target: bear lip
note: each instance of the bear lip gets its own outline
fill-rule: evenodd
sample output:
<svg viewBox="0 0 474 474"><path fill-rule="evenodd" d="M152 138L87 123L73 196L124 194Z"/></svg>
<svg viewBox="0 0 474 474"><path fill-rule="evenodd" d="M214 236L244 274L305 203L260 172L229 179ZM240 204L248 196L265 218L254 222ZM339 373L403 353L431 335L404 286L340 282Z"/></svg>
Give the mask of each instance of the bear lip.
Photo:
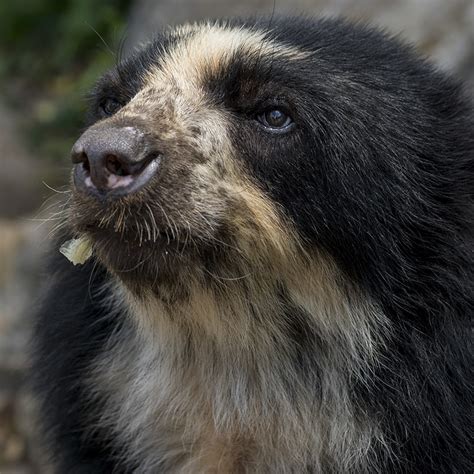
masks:
<svg viewBox="0 0 474 474"><path fill-rule="evenodd" d="M121 176L115 175L111 173L107 176L107 186L103 189L98 188L93 182L91 178L90 173L82 163L75 164L73 171L73 185L76 190L84 194L91 195L101 200L110 199L115 199L123 197L136 192L143 188L157 172L160 166L162 157L159 155L150 160L137 174Z"/></svg>

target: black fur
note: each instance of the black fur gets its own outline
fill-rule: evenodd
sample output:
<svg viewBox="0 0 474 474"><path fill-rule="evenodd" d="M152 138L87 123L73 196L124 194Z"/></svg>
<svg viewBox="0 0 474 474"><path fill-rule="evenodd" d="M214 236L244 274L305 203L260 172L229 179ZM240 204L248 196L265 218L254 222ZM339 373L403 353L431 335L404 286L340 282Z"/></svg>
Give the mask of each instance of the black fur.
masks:
<svg viewBox="0 0 474 474"><path fill-rule="evenodd" d="M55 453L56 460L60 466L59 472L83 473L90 472L112 472L115 468L105 435L87 429L90 413L94 409L84 388L84 377L87 372L87 368L105 342L109 333L120 323L120 316L109 315L98 299L93 297L94 289L104 281L105 274L103 270L93 271L92 263L71 271L71 264L58 254L51 261L49 266L50 282L47 295L41 306L41 311L36 325L35 338L35 365L32 374L38 389L44 397L42 415L46 421L45 432L48 443L61 447Z"/></svg>
<svg viewBox="0 0 474 474"><path fill-rule="evenodd" d="M354 402L361 411L381 421L391 450L374 447L383 472L418 473L473 473L473 375L472 316L474 311L473 220L474 175L474 134L472 105L458 84L395 40L372 29L331 20L273 20L268 36L311 53L308 59L290 63L270 58L249 62L237 53L231 67L221 76L209 71L209 94L235 114L235 128L232 139L246 169L295 224L307 246L323 249L333 257L345 275L381 306L393 325L393 337L372 367L371 376L353 383ZM90 364L113 330L127 322L126 315L110 313L99 291L108 274L99 264L94 274L90 263L79 269L57 256L50 266L51 281L36 324L33 374L53 452L59 464L58 472L129 472L133 469L114 451L112 435L88 424L101 407L88 396L85 382ZM112 93L125 103L141 88L139 73L159 58L169 39L160 39L105 77L95 90L94 105ZM259 105L276 92L299 128L284 138L267 134L254 126L251 118ZM289 339L295 340L295 363L304 376L304 366L313 360L307 354L324 348L324 341L304 327L304 317L296 311L288 316ZM96 105L92 106L91 123L98 119ZM256 26L265 29L267 22L259 21Z"/></svg>

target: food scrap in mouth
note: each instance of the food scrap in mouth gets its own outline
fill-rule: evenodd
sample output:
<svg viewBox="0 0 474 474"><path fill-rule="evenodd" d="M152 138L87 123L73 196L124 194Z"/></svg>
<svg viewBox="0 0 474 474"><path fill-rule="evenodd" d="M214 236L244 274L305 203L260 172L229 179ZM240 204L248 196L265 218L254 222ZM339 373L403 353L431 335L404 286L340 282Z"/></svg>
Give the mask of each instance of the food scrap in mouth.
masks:
<svg viewBox="0 0 474 474"><path fill-rule="evenodd" d="M72 239L66 242L60 247L59 251L74 265L81 265L85 263L92 255L92 243L90 239L86 236L81 237Z"/></svg>

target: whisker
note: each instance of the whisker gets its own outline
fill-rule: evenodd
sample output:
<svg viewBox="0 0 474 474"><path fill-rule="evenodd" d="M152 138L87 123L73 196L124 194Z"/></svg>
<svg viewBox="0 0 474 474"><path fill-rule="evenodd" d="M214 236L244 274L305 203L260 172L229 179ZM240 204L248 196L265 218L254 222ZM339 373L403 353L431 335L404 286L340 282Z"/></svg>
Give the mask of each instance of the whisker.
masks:
<svg viewBox="0 0 474 474"><path fill-rule="evenodd" d="M115 58L116 58L116 54L115 53L105 40L101 34L89 23L87 21L83 22L95 33L104 45L105 46L107 51Z"/></svg>
<svg viewBox="0 0 474 474"><path fill-rule="evenodd" d="M153 213L148 203L146 203L146 206L150 215L151 221L152 221L153 231L153 240L155 243L160 233ZM156 235L155 233L156 231Z"/></svg>
<svg viewBox="0 0 474 474"><path fill-rule="evenodd" d="M56 189L49 185L44 181L42 181L42 184L50 190L58 194L71 194L71 190L67 190L61 191Z"/></svg>
<svg viewBox="0 0 474 474"><path fill-rule="evenodd" d="M89 277L88 288L89 299L90 298L92 302L93 300L92 287L94 275L94 272L96 272L99 265L99 263L98 259L94 259L94 263Z"/></svg>
<svg viewBox="0 0 474 474"><path fill-rule="evenodd" d="M244 279L250 277L252 274L252 272L249 273L241 276L235 277L222 277L214 274L205 268L204 267L204 271L217 280L222 281L236 281Z"/></svg>
<svg viewBox="0 0 474 474"><path fill-rule="evenodd" d="M167 213L164 210L160 203L158 201L158 204L168 224L168 227L172 233L174 239L173 229L172 231L170 220L168 217ZM168 246L170 243L170 241L168 233L166 232Z"/></svg>
<svg viewBox="0 0 474 474"><path fill-rule="evenodd" d="M134 271L153 257L153 253L151 252L147 252L150 254L146 256L135 265L132 267L128 269L120 269L120 273L126 273Z"/></svg>
<svg viewBox="0 0 474 474"><path fill-rule="evenodd" d="M147 232L147 241L151 241L152 240L151 233L150 225L148 223L146 219L144 219L143 222L146 228Z"/></svg>

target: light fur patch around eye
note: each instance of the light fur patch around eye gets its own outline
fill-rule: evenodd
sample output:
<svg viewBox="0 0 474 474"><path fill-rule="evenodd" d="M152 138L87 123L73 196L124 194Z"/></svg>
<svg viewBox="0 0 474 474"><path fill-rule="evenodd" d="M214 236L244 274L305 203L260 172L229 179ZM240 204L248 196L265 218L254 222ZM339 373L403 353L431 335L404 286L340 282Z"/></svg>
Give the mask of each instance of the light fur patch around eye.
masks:
<svg viewBox="0 0 474 474"><path fill-rule="evenodd" d="M200 154L207 157L228 156L229 146L227 138L228 119L227 112L216 106L210 100L205 88L205 80L214 70L217 74L229 65L237 53L256 59L260 57L271 58L276 56L286 61L299 60L308 57L309 53L293 46L275 42L267 37L268 33L243 27L232 27L208 23L203 25L192 24L177 28L171 32L176 42L164 55L162 59L145 74L143 89L119 112L121 117L148 119L152 121L160 116L160 139L173 141L178 136L185 137ZM191 130L195 127L198 122L200 131L199 136L192 136Z"/></svg>

